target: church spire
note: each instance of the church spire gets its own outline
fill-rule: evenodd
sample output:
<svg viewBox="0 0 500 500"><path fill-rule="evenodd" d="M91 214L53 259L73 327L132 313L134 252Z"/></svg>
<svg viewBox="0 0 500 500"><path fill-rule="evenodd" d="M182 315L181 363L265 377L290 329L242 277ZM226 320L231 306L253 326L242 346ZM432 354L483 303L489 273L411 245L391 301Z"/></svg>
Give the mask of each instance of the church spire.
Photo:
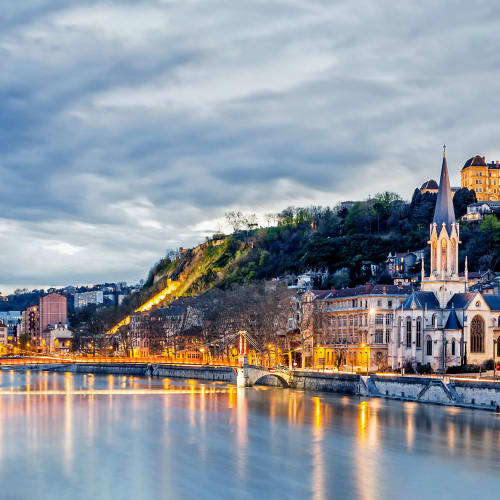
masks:
<svg viewBox="0 0 500 500"><path fill-rule="evenodd" d="M446 154L446 146L443 146L443 155L442 166L439 189L435 209L433 222L437 224L438 233L440 232L442 224L445 223L449 234L451 231L451 226L455 221L455 216L453 204L453 200L448 173Z"/></svg>

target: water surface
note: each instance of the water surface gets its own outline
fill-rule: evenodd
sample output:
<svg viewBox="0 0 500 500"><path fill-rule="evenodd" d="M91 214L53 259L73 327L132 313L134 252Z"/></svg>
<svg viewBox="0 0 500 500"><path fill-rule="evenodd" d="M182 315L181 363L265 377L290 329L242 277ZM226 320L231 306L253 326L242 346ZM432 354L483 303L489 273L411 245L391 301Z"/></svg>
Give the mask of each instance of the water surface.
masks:
<svg viewBox="0 0 500 500"><path fill-rule="evenodd" d="M346 499L452 499L490 497L500 491L500 416L486 411L454 408L272 388L237 389L226 384L182 380L111 376L98 376L64 373L2 371L0 377L0 498L5 499L200 499L220 498L237 499L339 498Z"/></svg>

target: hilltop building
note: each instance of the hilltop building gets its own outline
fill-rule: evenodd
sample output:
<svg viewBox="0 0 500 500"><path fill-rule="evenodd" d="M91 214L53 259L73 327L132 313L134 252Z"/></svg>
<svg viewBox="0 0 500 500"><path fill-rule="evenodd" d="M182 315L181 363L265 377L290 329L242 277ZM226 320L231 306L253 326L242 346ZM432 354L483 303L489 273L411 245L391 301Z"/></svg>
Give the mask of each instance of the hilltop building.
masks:
<svg viewBox="0 0 500 500"><path fill-rule="evenodd" d="M475 192L478 201L500 201L500 165L498 161L487 164L484 156L477 155L466 161L461 171L461 187L476 191Z"/></svg>
<svg viewBox="0 0 500 500"><path fill-rule="evenodd" d="M74 307L75 311L80 310L86 307L91 304L99 305L103 303L104 299L104 294L102 290L95 290L91 291L76 293L74 295Z"/></svg>
<svg viewBox="0 0 500 500"><path fill-rule="evenodd" d="M439 190L439 186L437 182L433 179L431 179L423 183L420 189L422 195L428 192L433 194L437 194ZM451 187L452 194L453 194L461 188L459 187Z"/></svg>
<svg viewBox="0 0 500 500"><path fill-rule="evenodd" d="M480 364L487 360L500 356L500 296L471 291L466 259L464 275L459 274L458 261L460 238L460 228L455 218L445 152L444 152L440 182L433 221L430 227L430 276L425 276L423 260L421 270L421 290L413 292L396 311L392 337L388 352L389 362L393 369L403 367L407 365L430 364L434 371L445 371L448 367L467 363Z"/></svg>
<svg viewBox="0 0 500 500"><path fill-rule="evenodd" d="M462 218L462 220L469 221L478 221L483 220L485 216L490 215L500 215L500 201L482 201L480 202L472 203L467 206L467 212Z"/></svg>

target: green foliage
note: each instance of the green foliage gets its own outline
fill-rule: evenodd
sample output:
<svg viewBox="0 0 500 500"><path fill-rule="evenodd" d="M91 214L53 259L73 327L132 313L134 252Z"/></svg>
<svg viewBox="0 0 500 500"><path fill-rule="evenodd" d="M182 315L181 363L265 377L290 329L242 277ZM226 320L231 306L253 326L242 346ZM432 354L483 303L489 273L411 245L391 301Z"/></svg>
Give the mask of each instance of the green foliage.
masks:
<svg viewBox="0 0 500 500"><path fill-rule="evenodd" d="M453 202L455 214L457 219L461 217L466 214L468 205L477 202L476 194L474 190L469 190L466 188L460 188L454 195Z"/></svg>
<svg viewBox="0 0 500 500"><path fill-rule="evenodd" d="M410 203L404 202L396 193L386 192L377 194L374 198L354 203L350 210L347 206L327 207L287 208L278 214L265 216L268 221L275 221L276 225L264 228L256 226L253 217L237 212L225 214L236 230L231 236L218 238L223 244L214 244L211 240L181 256L169 254L152 268L147 282L140 294L134 294L119 308L114 308L115 315L122 317L159 291L169 278L182 281L178 294L189 295L198 294L215 287L228 289L235 285L292 274L298 274L310 269L328 269L330 276L327 285L339 288L361 284L374 279L363 270L363 260L383 265L389 252L423 249L427 247L429 226L433 218L436 195L431 193L423 194L416 188ZM461 222L461 267L467 254L470 271L500 266L500 222L493 216L488 216L481 225ZM459 190L455 200L457 213L463 212L466 204L474 200L474 191ZM382 270L375 280L381 283L391 283L390 277ZM163 277L154 284L155 276Z"/></svg>

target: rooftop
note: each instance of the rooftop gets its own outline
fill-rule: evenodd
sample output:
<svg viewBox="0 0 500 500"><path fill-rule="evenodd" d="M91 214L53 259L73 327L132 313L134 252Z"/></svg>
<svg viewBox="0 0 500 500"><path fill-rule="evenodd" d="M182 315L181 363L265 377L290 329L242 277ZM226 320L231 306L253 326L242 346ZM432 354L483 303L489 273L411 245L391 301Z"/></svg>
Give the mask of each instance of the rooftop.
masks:
<svg viewBox="0 0 500 500"><path fill-rule="evenodd" d="M373 285L368 284L366 285L362 285L350 288L346 288L339 290L332 290L325 298L325 300L372 295L396 295L401 296L410 294L413 288L409 286L404 287L395 285L379 285L381 284Z"/></svg>
<svg viewBox="0 0 500 500"><path fill-rule="evenodd" d="M484 167L488 166L485 160L485 156L476 155L475 156L467 160L463 167L463 169L473 166L480 166Z"/></svg>

